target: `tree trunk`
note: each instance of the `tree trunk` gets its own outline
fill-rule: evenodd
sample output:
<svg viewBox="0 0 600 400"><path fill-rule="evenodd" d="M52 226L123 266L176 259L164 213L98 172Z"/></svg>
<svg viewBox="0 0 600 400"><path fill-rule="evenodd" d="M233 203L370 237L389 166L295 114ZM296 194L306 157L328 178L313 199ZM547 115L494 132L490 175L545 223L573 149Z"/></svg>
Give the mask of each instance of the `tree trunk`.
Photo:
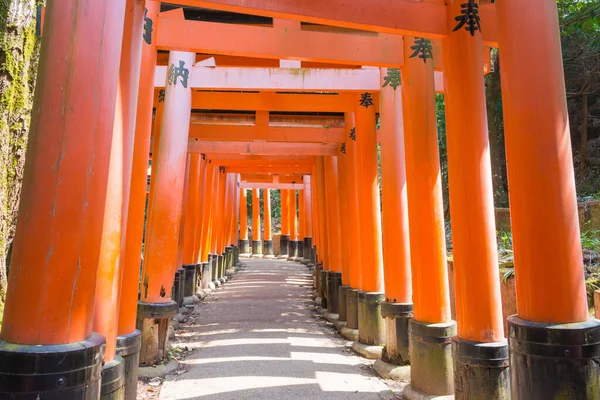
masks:
<svg viewBox="0 0 600 400"><path fill-rule="evenodd" d="M37 67L39 41L36 32L36 0L0 0L0 202L1 206L0 211L0 309L4 301L6 292L8 266L10 249L14 236L27 142Z"/></svg>
<svg viewBox="0 0 600 400"><path fill-rule="evenodd" d="M501 122L503 118L501 104L501 94L500 71L499 55L498 51L494 51L492 57L493 71L486 77L487 89L486 93L487 95L486 100L489 135L493 187L495 207L504 207L508 206L507 189L505 171L504 133L501 127Z"/></svg>
<svg viewBox="0 0 600 400"><path fill-rule="evenodd" d="M587 159L588 126L587 122L588 112L588 93L582 93L581 96L582 107L581 110L581 117L580 140L580 154L581 164L580 166L582 174L584 172L586 167Z"/></svg>

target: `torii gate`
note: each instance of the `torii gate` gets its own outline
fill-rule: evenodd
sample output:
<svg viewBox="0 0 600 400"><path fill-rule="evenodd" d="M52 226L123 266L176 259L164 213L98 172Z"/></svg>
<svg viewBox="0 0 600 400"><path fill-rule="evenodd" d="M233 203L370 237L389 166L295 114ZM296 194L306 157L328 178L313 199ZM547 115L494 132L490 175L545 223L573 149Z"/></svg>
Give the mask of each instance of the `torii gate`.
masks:
<svg viewBox="0 0 600 400"><path fill-rule="evenodd" d="M8 362L1 373L0 394L92 398L135 394L137 357L158 356L167 344L163 335L144 337L142 351L137 327L155 325L161 333L178 306L170 296L177 269L189 260L210 271L213 282L224 281L224 270L234 262L240 194L236 187L243 172L228 172L205 161L200 154L275 156L305 149L298 156L317 156L310 172L318 289L330 314L346 315L345 335L357 335L356 347L386 344L386 361L396 366L410 361L411 384L403 393L405 398L454 394L458 398L514 399L598 397L600 322L589 318L585 291L556 4L547 0L503 0L495 4L482 0L417 1L337 0L315 2L248 0L171 0L172 4L273 17L273 28L183 21L181 9L160 13L160 2L53 0L48 1L28 155L0 344L0 357ZM200 141L202 128L190 139L191 109L208 98L225 105L230 97L254 99L257 111L277 110L278 91L320 91L337 92L346 132L344 149L336 143L258 142ZM509 318L509 340L505 341L499 293L483 77L485 45L501 48L503 102L517 283L517 315ZM436 89L434 70L442 70L445 95L457 314L456 323L450 317L438 154L433 95ZM375 128L377 92L380 98L384 222L381 228L376 158L377 135ZM149 153L154 157L143 270L139 280ZM150 151L156 75L162 79L166 95L157 103L154 140ZM185 200L201 203L202 218L187 218ZM199 50L215 56L216 67L196 66ZM158 66L158 45L170 50L166 67ZM232 135L272 135L271 129L258 128ZM252 68L242 68L240 57L258 57ZM260 93L210 94L204 90L256 91ZM319 107L338 106L336 99L322 97ZM218 39L218 34L234 36L238 41ZM340 240L340 228L349 233L348 240ZM123 390L124 368L130 372Z"/></svg>

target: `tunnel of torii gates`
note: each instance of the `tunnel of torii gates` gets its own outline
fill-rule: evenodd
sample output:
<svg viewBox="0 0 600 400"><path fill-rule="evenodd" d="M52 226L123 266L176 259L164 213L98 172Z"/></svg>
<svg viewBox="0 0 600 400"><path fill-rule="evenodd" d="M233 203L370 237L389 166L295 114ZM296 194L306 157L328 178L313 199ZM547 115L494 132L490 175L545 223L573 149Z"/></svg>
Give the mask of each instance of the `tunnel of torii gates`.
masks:
<svg viewBox="0 0 600 400"><path fill-rule="evenodd" d="M461 399L600 399L600 321L588 317L556 5L555 0L441 1L336 0L315 2L251 0L171 0L166 4L149 0L48 0L45 12L39 73L0 344L0 397L23 399L135 398L138 363L154 363L165 354L169 321L181 305L181 298L225 281L227 272L239 264L239 253L273 255L270 203L266 200L263 241L257 205L253 209L251 245L248 241L246 197L251 195L255 206L261 189L268 201L271 190L281 190L283 218L280 256L305 262L314 272L316 296L345 336L356 339L355 346L383 346L382 361L410 371L410 384L402 394L411 400L451 394ZM484 80L489 67L489 47L500 47L507 161L516 272L517 314L508 318L508 332L504 332L499 285ZM435 102L434 91L445 94L456 317L451 319ZM378 192L377 142L381 144L382 202ZM148 159L153 161L148 190Z"/></svg>

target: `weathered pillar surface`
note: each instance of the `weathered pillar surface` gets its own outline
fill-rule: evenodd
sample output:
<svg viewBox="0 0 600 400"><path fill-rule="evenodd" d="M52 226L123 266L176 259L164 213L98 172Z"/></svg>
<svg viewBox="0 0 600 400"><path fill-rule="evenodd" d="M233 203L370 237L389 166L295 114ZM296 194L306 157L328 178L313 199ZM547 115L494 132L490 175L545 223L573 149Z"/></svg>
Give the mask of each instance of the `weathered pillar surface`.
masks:
<svg viewBox="0 0 600 400"><path fill-rule="evenodd" d="M197 203L198 207L196 211L195 238L193 248L193 261L196 265L200 265L202 261L202 247L204 239L203 234L203 223L204 214L203 214L205 199L207 172L207 163L204 155L200 155L199 168L200 168L199 175L199 179L197 195Z"/></svg>
<svg viewBox="0 0 600 400"><path fill-rule="evenodd" d="M359 222L358 210L359 204L358 190L359 186L358 179L358 164L356 144L356 130L354 113L345 113L345 124L347 132L346 148L347 182L348 187L347 206L349 210L354 210L347 215L348 225L347 238L349 246L349 282L350 288L346 294L346 310L347 328L352 329L358 329L358 292L362 286L361 277L361 252Z"/></svg>
<svg viewBox="0 0 600 400"><path fill-rule="evenodd" d="M382 222L384 254L385 308L384 316L388 332L382 358L386 362L399 365L407 365L409 360L408 322L412 315L412 292L408 211L404 139L402 94L400 86L400 70L396 68L381 68L381 102L380 119L382 182L382 210L385 217Z"/></svg>
<svg viewBox="0 0 600 400"><path fill-rule="evenodd" d="M240 230L240 234L239 245L241 254L248 255L250 252L248 237L248 228L247 205L247 189L241 188L240 191L240 208L239 212Z"/></svg>
<svg viewBox="0 0 600 400"><path fill-rule="evenodd" d="M262 251L261 230L260 217L260 189L252 189L252 252L253 256L258 256L262 257L263 252Z"/></svg>
<svg viewBox="0 0 600 400"><path fill-rule="evenodd" d="M455 394L458 399L473 398L499 399L508 397L508 349L504 337L498 270L498 263L486 107L484 79L481 69L483 63L481 31L479 26L471 23L478 2L471 2L468 9L458 0L447 3L449 36L443 41L443 51L450 203L451 208L455 290L456 296L456 316L458 324L458 336L453 344L455 383Z"/></svg>
<svg viewBox="0 0 600 400"><path fill-rule="evenodd" d="M407 179L414 318L409 328L410 333L411 388L420 393L441 395L454 393L453 368L450 337L456 333L456 324L451 319L448 280L441 172L440 168L435 103L433 60L429 48L430 43L419 38L405 37L405 64L402 73L405 154ZM423 50L414 55L413 46L420 46Z"/></svg>
<svg viewBox="0 0 600 400"><path fill-rule="evenodd" d="M165 355L167 339L165 334L169 319L176 311L177 305L170 297L174 279L174 274L178 267L179 240L187 153L187 144L191 110L191 88L189 83L195 58L195 53L171 51L169 57L169 71L166 84L163 117L157 154L153 154L152 178L154 187L150 194L150 207L147 219L147 227L141 287L141 297L138 309L138 326L142 332L142 343L141 362L153 361Z"/></svg>
<svg viewBox="0 0 600 400"><path fill-rule="evenodd" d="M359 340L362 344L371 345L383 345L385 338L385 328L384 323L380 316L380 304L384 299L384 286L380 200L378 180L376 124L375 109L371 93L365 92L357 99L356 118L356 145L358 163L360 167L358 176L359 180L359 211L361 243L361 276L362 284L360 288L365 295L363 297L359 296Z"/></svg>
<svg viewBox="0 0 600 400"><path fill-rule="evenodd" d="M600 396L598 387L600 331L598 320L588 320L588 308L586 296L570 137L556 3L534 0L523 4L511 0L497 6L499 42L502 47L502 87L510 202L516 272L517 315L509 318L510 361L513 399L570 398L596 398ZM538 232L544 232L543 240L533 234L532 227Z"/></svg>
<svg viewBox="0 0 600 400"><path fill-rule="evenodd" d="M3 366L0 370L0 398L12 395L34 397L56 396L55 374L73 375L83 371L81 378L59 388L64 395L89 399L98 398L104 351L104 338L92 332L95 293L106 197L125 8L124 2L98 1L90 4L75 0L61 2L50 2L46 11L39 68L17 228L12 254L6 305L2 327L0 350ZM38 385L32 386L31 374L33 370L39 378Z"/></svg>
<svg viewBox="0 0 600 400"><path fill-rule="evenodd" d="M348 165L346 144L345 142L340 145L338 156L338 169L339 177L338 181L339 189L340 221L341 236L340 240L341 250L342 276L342 280L341 285L338 289L339 315L339 320L341 324L347 320L347 299L346 292L350 288L350 239L348 235L350 225L349 220L351 211L349 209L347 200L349 196L348 185Z"/></svg>
<svg viewBox="0 0 600 400"><path fill-rule="evenodd" d="M321 248L318 252L320 254L324 270L329 270L329 250L327 226L326 196L325 187L325 183L324 164L323 157L319 157L317 160L317 193L319 212L318 210L319 220L319 224Z"/></svg>

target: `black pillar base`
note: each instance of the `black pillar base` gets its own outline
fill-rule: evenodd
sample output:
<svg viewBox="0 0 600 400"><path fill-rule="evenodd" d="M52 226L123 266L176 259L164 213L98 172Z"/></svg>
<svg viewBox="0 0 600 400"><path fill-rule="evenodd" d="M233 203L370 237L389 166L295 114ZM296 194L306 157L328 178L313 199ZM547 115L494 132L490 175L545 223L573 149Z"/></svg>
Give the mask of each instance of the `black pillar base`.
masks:
<svg viewBox="0 0 600 400"><path fill-rule="evenodd" d="M273 258L274 256L273 241L271 240L264 240L263 243L263 247L262 251L263 253L263 257L266 257Z"/></svg>
<svg viewBox="0 0 600 400"><path fill-rule="evenodd" d="M201 281L201 288L204 289L209 289L209 283L211 282L212 276L212 263L210 262L206 262L201 264L202 268Z"/></svg>
<svg viewBox="0 0 600 400"><path fill-rule="evenodd" d="M234 249L230 246L226 246L228 247L225 247L224 258L224 271L225 271L233 266L232 249Z"/></svg>
<svg viewBox="0 0 600 400"><path fill-rule="evenodd" d="M239 250L241 254L250 254L250 244L249 240L239 240Z"/></svg>
<svg viewBox="0 0 600 400"><path fill-rule="evenodd" d="M320 278L320 282L319 286L321 291L320 293L321 297L321 308L326 309L328 309L328 293L327 276L329 272L328 270L321 270L319 280Z"/></svg>
<svg viewBox="0 0 600 400"><path fill-rule="evenodd" d="M124 359L124 400L136 400L137 392L138 370L141 345L141 333L139 330L135 330L134 332L128 335L124 335L117 337L117 354Z"/></svg>
<svg viewBox="0 0 600 400"><path fill-rule="evenodd" d="M295 257L295 261L301 261L303 260L304 250L304 242L301 240L299 240L298 243L297 256Z"/></svg>
<svg viewBox="0 0 600 400"><path fill-rule="evenodd" d="M196 264L184 264L182 267L184 271L184 286L183 297L187 297L191 296L195 294L196 270Z"/></svg>
<svg viewBox="0 0 600 400"><path fill-rule="evenodd" d="M68 344L43 346L14 344L0 341L0 398L4 399L35 400L33 399L51 400L72 399L97 400L100 396L102 368L105 346L104 336L94 333L87 340Z"/></svg>
<svg viewBox="0 0 600 400"><path fill-rule="evenodd" d="M510 357L511 391L513 400L572 399L600 399L600 319L591 319L585 322L565 324L544 324L523 320L514 315L508 318Z"/></svg>
<svg viewBox="0 0 600 400"><path fill-rule="evenodd" d="M310 263L311 259L312 245L312 238L310 237L307 237L303 238L303 252L302 256L306 263Z"/></svg>
<svg viewBox="0 0 600 400"><path fill-rule="evenodd" d="M216 254L212 254L208 256L211 263L211 280L212 282L216 282L218 278L218 257Z"/></svg>
<svg viewBox="0 0 600 400"><path fill-rule="evenodd" d="M382 346L385 342L385 323L381 313L381 305L385 300L385 294L378 292L360 292L358 297L359 317L358 330L359 328L359 342L366 345L373 346Z"/></svg>
<svg viewBox="0 0 600 400"><path fill-rule="evenodd" d="M333 314L339 314L339 304L338 289L341 285L342 279L342 273L340 272L329 271L326 277L327 287L327 307L328 313Z"/></svg>
<svg viewBox="0 0 600 400"><path fill-rule="evenodd" d="M280 246L279 257L283 258L283 257L287 258L288 254L288 249L290 237L291 236L282 234L281 236L280 234Z"/></svg>
<svg viewBox="0 0 600 400"><path fill-rule="evenodd" d="M316 265L313 271L313 280L314 284L313 285L318 296L320 297L322 292L321 287L321 272L323 268L322 264L317 264L319 265Z"/></svg>
<svg viewBox="0 0 600 400"><path fill-rule="evenodd" d="M124 364L123 360L120 356L116 356L114 359L104 365L102 372L101 392L100 397L101 400L122 400L124 397Z"/></svg>
<svg viewBox="0 0 600 400"><path fill-rule="evenodd" d="M345 286L343 285L338 287L338 307L339 321L341 322L345 322L347 317L346 318L347 310L347 300L346 296L347 294L347 290L351 290L350 286Z"/></svg>
<svg viewBox="0 0 600 400"><path fill-rule="evenodd" d="M403 391L403 396L408 399L419 399L425 396L438 396L454 394L454 380L452 356L452 338L457 334L457 325L455 321L445 323L431 324L423 323L410 319L409 324L409 330L411 373L411 384Z"/></svg>
<svg viewBox="0 0 600 400"><path fill-rule="evenodd" d="M413 303L396 303L384 302L381 306L381 316L385 318L386 328L386 340L381 359L387 363L401 366L408 365L410 360L409 349L409 336L408 329L410 320L413 316Z"/></svg>
<svg viewBox="0 0 600 400"><path fill-rule="evenodd" d="M288 260L292 260L290 261L296 260L294 259L298 257L298 240L291 240L289 241L288 250Z"/></svg>
<svg viewBox="0 0 600 400"><path fill-rule="evenodd" d="M222 254L218 255L218 269L219 267L218 274L218 279L222 281L224 279L222 279L225 275L225 264L226 260L225 257L226 253L220 253Z"/></svg>
<svg viewBox="0 0 600 400"><path fill-rule="evenodd" d="M253 240L252 243L252 255L255 256L262 256L262 241L260 240Z"/></svg>
<svg viewBox="0 0 600 400"><path fill-rule="evenodd" d="M184 276L185 271L181 268L178 268L175 273L174 280L171 297L180 307L183 302L183 290L182 290L185 277Z"/></svg>
<svg viewBox="0 0 600 400"><path fill-rule="evenodd" d="M346 320L348 329L358 329L358 304L359 290L350 288L346 292Z"/></svg>
<svg viewBox="0 0 600 400"><path fill-rule="evenodd" d="M495 343L485 343L466 341L454 336L452 344L452 349L454 364L454 383L455 399L460 400L477 399L486 400L510 400L510 384L509 365L508 344L506 340Z"/></svg>
<svg viewBox="0 0 600 400"><path fill-rule="evenodd" d="M152 303L138 302L136 325L136 329L142 332L142 342L140 352L140 364L154 364L166 356L168 350L167 346L168 342L168 328L170 324L170 319L178 313L179 306L176 302L172 301L164 303Z"/></svg>
<svg viewBox="0 0 600 400"><path fill-rule="evenodd" d="M317 264L316 260L317 258L317 252L316 247L312 247L310 251L310 261L309 266L313 266Z"/></svg>

